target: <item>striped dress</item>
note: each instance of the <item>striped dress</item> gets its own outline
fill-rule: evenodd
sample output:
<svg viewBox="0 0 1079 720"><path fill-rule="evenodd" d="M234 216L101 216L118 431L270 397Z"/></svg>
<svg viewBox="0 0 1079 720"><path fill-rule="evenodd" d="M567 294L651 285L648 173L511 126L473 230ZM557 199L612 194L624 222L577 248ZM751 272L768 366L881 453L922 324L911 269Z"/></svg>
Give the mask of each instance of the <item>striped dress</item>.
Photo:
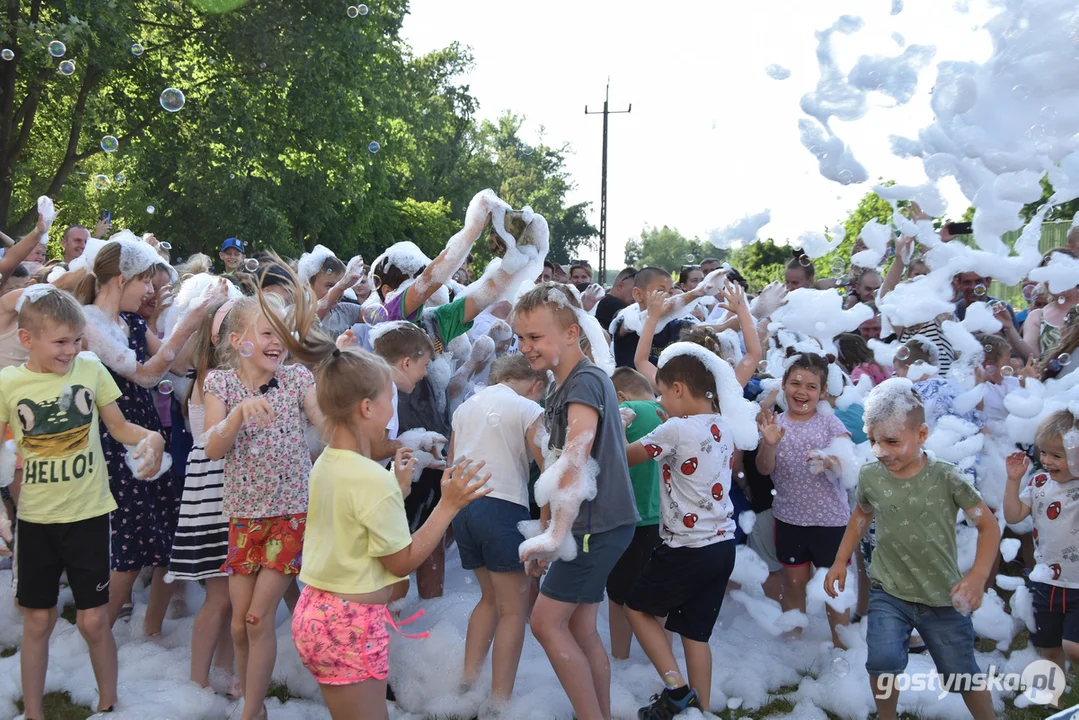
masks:
<svg viewBox="0 0 1079 720"><path fill-rule="evenodd" d="M229 517L223 513L224 460L212 461L206 456L204 448L204 406L189 402L189 419L195 444L189 455L178 524L173 543L169 572L177 580L199 580L214 577L226 577L221 568L227 557Z"/></svg>

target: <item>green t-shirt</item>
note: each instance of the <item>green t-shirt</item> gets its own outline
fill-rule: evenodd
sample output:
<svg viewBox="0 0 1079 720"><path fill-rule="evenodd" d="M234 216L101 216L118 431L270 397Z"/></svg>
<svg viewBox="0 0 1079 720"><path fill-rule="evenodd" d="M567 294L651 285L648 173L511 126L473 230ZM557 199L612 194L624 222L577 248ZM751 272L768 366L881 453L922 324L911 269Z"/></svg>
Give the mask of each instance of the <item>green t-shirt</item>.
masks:
<svg viewBox="0 0 1079 720"><path fill-rule="evenodd" d="M870 578L881 585L888 594L906 601L936 607L951 606L950 590L961 577L957 562L956 520L958 511L970 509L982 502L981 497L957 467L944 461L928 460L926 466L918 475L905 480L895 478L878 462L866 464L861 470L856 496L859 505L872 508L876 530L876 543L870 569Z"/></svg>
<svg viewBox="0 0 1079 720"><path fill-rule="evenodd" d="M433 339L442 344L443 349L455 338L471 330L473 326L473 322L464 323L465 305L466 297L460 296L451 302L426 311L424 320L430 319L433 326Z"/></svg>
<svg viewBox="0 0 1079 720"><path fill-rule="evenodd" d="M630 468L629 473L638 511L641 519L636 527L655 525L659 524L659 466L655 460L650 460ZM621 404L619 408L628 408L636 412L636 417L626 430L627 444L631 444L646 436L663 423L666 416L661 405L653 401L628 401Z"/></svg>

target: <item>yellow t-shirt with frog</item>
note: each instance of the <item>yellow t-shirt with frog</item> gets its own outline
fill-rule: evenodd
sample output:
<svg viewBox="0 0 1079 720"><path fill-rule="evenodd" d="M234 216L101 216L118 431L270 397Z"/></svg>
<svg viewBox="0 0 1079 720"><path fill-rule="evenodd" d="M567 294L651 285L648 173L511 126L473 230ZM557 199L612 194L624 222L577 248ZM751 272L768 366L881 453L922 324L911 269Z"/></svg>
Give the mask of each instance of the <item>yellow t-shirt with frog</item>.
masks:
<svg viewBox="0 0 1079 720"><path fill-rule="evenodd" d="M309 479L309 499L300 580L320 590L343 594L357 594L375 592L402 580L386 569L378 558L391 555L410 546L411 536L405 513L403 498L395 476L377 463L355 452L326 447L314 464Z"/></svg>
<svg viewBox="0 0 1079 720"><path fill-rule="evenodd" d="M104 515L118 508L110 491L107 463L102 450L98 408L114 402L120 397L119 387L99 360L76 356L67 375L33 372L22 366L4 368L0 373L0 422L8 423L23 461L23 472L19 506L19 518L28 522L47 524L68 523Z"/></svg>

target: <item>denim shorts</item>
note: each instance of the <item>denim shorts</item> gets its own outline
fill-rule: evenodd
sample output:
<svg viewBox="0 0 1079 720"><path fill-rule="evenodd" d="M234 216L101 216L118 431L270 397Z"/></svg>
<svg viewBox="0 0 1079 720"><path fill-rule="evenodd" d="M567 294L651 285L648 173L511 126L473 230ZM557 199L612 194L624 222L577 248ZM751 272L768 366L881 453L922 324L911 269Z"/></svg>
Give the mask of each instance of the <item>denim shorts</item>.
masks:
<svg viewBox="0 0 1079 720"><path fill-rule="evenodd" d="M1079 642L1079 590L1061 587L1028 580L1027 584L1033 598L1033 609L1036 628L1030 639L1034 647L1048 649L1062 647L1062 641ZM1068 607L1069 591L1072 595L1072 608Z"/></svg>
<svg viewBox="0 0 1079 720"><path fill-rule="evenodd" d="M971 618L960 614L953 606L935 607L906 601L890 595L877 583L873 583L870 596L866 642L868 647L866 669L871 677L901 673L906 669L911 631L916 629L923 640L942 678L958 674L973 675L981 672L974 655L975 636Z"/></svg>
<svg viewBox="0 0 1079 720"><path fill-rule="evenodd" d="M519 546L525 540L518 528L518 522L530 520L530 513L528 508L506 500L488 497L483 497L469 504L452 521L454 539L459 548L462 566L466 570L485 568L492 572L522 572L524 568L519 556Z"/></svg>
<svg viewBox="0 0 1079 720"><path fill-rule="evenodd" d="M547 572L541 587L541 592L548 597L561 602L577 604L593 604L602 602L608 576L631 542L635 531L635 524L631 523L605 532L583 536L574 535L578 550L576 558L571 561L555 561ZM584 544L587 537L587 550Z"/></svg>

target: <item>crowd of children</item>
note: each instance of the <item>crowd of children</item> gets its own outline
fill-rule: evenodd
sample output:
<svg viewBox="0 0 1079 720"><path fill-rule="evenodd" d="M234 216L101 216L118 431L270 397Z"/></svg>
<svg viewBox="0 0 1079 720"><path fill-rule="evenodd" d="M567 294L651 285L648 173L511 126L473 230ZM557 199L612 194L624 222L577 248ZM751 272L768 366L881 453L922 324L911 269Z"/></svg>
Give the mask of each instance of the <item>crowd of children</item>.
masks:
<svg viewBox="0 0 1079 720"><path fill-rule="evenodd" d="M0 536L11 545L14 592L24 623L20 662L24 718L40 720L60 583L69 585L98 686L97 711L122 707L113 625L135 618L132 597L141 572L149 572L149 603L140 616L147 638L159 635L176 586L197 581L206 589L190 638L190 681L242 700L241 720L265 719L278 642L275 616L283 599L292 615L292 641L334 718L387 718L390 629L403 634L399 610L413 572L421 600L441 596L450 543L481 589L466 630L459 692L475 691L491 654L490 686L479 714L499 717L511 701L526 635L536 637L580 720L610 720L612 667L597 625L606 597L611 656L624 661L636 640L656 671L655 694L638 718L664 720L690 709L713 710L712 639L738 563L751 556L766 569L757 587L740 587L776 611L791 639L807 627L807 596L824 585L832 647L844 651L863 622L867 671L880 718L896 718L899 694L887 679L905 670L908 651L923 643L942 676L978 674L972 618L1002 567L1001 532L1030 544L1032 560L1016 597L1031 599L1031 644L1062 669L1079 658L1079 601L1066 603L1079 584L1074 545L1079 497L1079 387L1071 356L1079 342L1079 288L1031 286L1032 310L1019 323L1011 307L987 297L988 278L954 275L954 313L897 311L889 295L924 286L926 264L903 238L891 266L818 281L812 260L796 253L784 279L750 298L738 272L712 261L681 269L678 285L664 268L625 269L606 298L584 262L565 270L547 261L548 225L528 208L516 213L486 190L473 198L462 229L432 261L407 241L390 247L368 267L319 245L292 265L272 254L246 259L244 244L232 237L220 249L226 272L214 277L205 255L173 268L165 244L124 231L103 242L73 231L69 257L39 282L19 283L14 269L38 248L52 215L0 259L0 426L15 442L0 465L15 531L0 517ZM499 255L475 281L462 286L473 245L488 228ZM975 718L996 717L991 694L967 687L962 697ZM1077 259L1066 247L1047 254L1043 266Z"/></svg>

